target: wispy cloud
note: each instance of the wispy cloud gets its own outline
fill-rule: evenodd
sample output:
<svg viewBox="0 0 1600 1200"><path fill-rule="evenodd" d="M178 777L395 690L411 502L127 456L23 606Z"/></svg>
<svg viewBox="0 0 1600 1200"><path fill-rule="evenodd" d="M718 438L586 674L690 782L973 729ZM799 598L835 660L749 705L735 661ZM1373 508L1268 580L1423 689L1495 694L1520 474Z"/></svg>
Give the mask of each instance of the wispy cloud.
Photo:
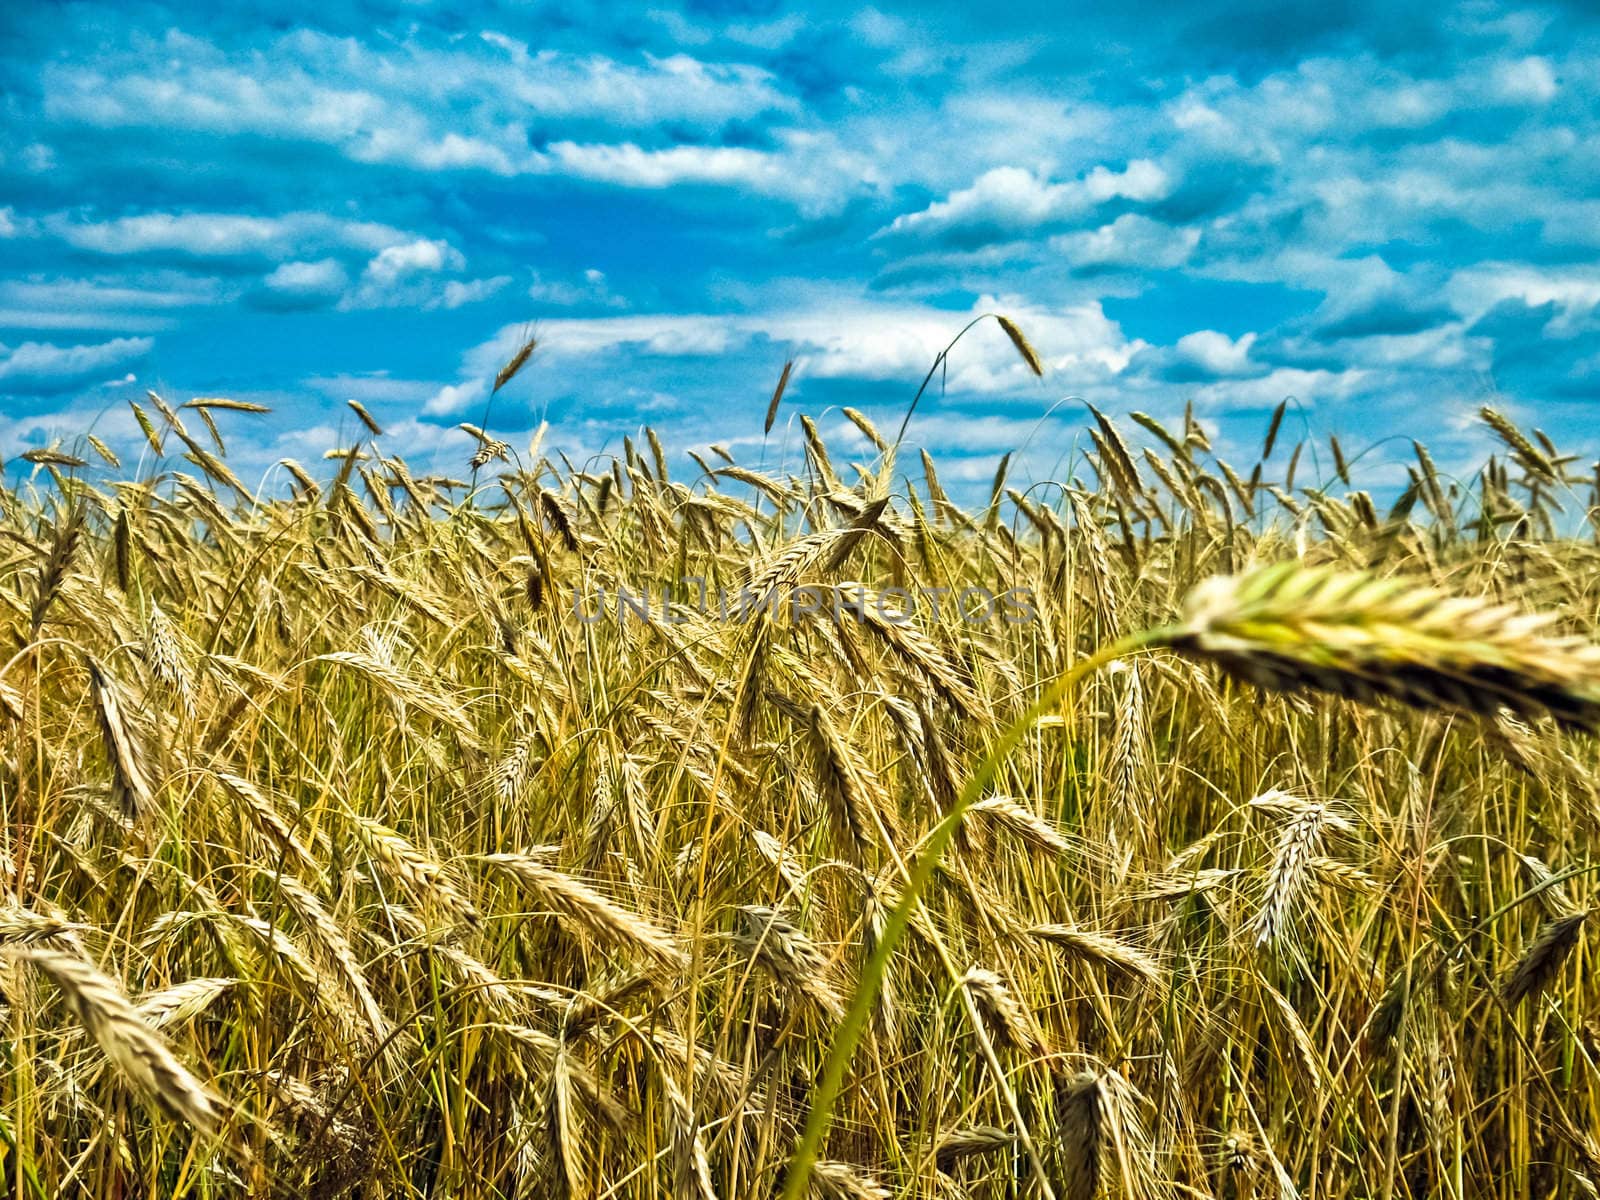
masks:
<svg viewBox="0 0 1600 1200"><path fill-rule="evenodd" d="M42 395L63 393L104 379L111 374L124 371L148 355L154 343L148 338L118 338L104 343L64 346L46 342L24 342L13 347L0 344L0 394Z"/></svg>
<svg viewBox="0 0 1600 1200"><path fill-rule="evenodd" d="M318 212L297 212L274 216L211 212L156 212L99 220L55 212L44 219L43 230L75 249L110 256L177 255L200 259L278 260L288 255L332 249L377 251L404 241L405 232L374 222L343 220Z"/></svg>

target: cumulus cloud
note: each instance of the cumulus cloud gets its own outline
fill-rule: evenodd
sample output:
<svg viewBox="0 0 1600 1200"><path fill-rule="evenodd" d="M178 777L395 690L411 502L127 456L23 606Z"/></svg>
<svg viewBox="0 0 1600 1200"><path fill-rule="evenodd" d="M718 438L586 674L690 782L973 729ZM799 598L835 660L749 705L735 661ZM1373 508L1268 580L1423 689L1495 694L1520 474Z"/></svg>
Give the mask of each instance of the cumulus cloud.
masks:
<svg viewBox="0 0 1600 1200"><path fill-rule="evenodd" d="M458 415L482 401L488 392L487 384L480 380L474 379L455 384L442 386L424 403L423 412L428 416L445 417Z"/></svg>
<svg viewBox="0 0 1600 1200"><path fill-rule="evenodd" d="M466 265L464 256L447 242L437 239L417 239L384 247L367 263L355 288L341 303L345 308L369 308L413 304L425 307L436 306L442 302L446 286L432 278L443 273L461 271ZM458 305L466 302L469 292L457 289Z"/></svg>
<svg viewBox="0 0 1600 1200"><path fill-rule="evenodd" d="M1217 330L1201 329L1182 335L1172 347L1152 347L1144 349L1135 357L1134 366L1138 372L1170 383L1184 384L1205 383L1221 380L1236 381L1257 378L1270 374L1274 368L1253 358L1251 352L1258 339L1258 333L1247 332L1234 339Z"/></svg>
<svg viewBox="0 0 1600 1200"><path fill-rule="evenodd" d="M364 279L378 286L388 286L412 274L460 269L465 265L462 254L442 240L418 239L410 242L385 247L369 262L364 273Z"/></svg>
<svg viewBox="0 0 1600 1200"><path fill-rule="evenodd" d="M1075 272L1086 273L1124 269L1164 270L1179 267L1189 260L1200 241L1201 232L1198 228L1174 226L1134 213L1126 213L1110 223L1095 229L1054 236L1049 243L1050 249L1060 254Z"/></svg>
<svg viewBox="0 0 1600 1200"><path fill-rule="evenodd" d="M349 277L341 263L331 257L314 261L293 261L281 264L264 278L260 289L250 297L252 303L259 307L286 311L315 309L329 306L337 302L349 284Z"/></svg>
<svg viewBox="0 0 1600 1200"><path fill-rule="evenodd" d="M1080 178L1058 183L1043 179L1023 167L1002 166L983 172L970 187L957 191L919 211L899 216L882 232L888 235L928 237L961 244L979 244L1081 217L1112 200L1148 202L1165 196L1172 182L1160 165L1148 159L1135 159L1119 172L1100 164Z"/></svg>
<svg viewBox="0 0 1600 1200"><path fill-rule="evenodd" d="M1454 310L1469 318L1476 319L1507 300L1514 300L1533 308L1550 305L1552 314L1547 324L1557 333L1587 319L1600 305L1600 268L1589 266L1566 268L1547 268L1517 263L1488 263L1456 271L1444 291Z"/></svg>
<svg viewBox="0 0 1600 1200"><path fill-rule="evenodd" d="M0 393L27 395L45 395L66 392L125 371L148 355L153 347L152 338L115 338L105 343L63 346L52 343L27 341L14 347L0 346Z"/></svg>
<svg viewBox="0 0 1600 1200"><path fill-rule="evenodd" d="M1235 377L1253 373L1256 369L1249 356L1250 349L1258 336L1254 333L1246 333L1235 339L1213 330L1201 330L1180 337L1175 347L1178 358L1212 377Z"/></svg>
<svg viewBox="0 0 1600 1200"><path fill-rule="evenodd" d="M1501 96L1509 101L1542 104L1554 98L1558 89L1555 74L1549 60L1534 55L1499 64L1495 69L1493 77L1494 86Z"/></svg>

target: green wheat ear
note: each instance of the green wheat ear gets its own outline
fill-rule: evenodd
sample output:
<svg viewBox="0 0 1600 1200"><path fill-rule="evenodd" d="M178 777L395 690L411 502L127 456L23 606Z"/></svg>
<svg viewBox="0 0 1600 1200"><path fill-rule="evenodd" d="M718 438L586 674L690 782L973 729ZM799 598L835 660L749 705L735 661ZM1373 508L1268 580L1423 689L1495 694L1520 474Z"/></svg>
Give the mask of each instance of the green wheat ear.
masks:
<svg viewBox="0 0 1600 1200"><path fill-rule="evenodd" d="M1387 697L1422 709L1445 709L1491 717L1504 709L1529 718L1547 713L1565 727L1600 728L1600 647L1582 638L1550 634L1553 614L1533 614L1480 598L1457 596L1411 581L1286 562L1239 575L1206 579L1188 594L1181 623L1158 638L1179 651L1213 663L1242 680L1274 690L1317 689L1365 702Z"/></svg>

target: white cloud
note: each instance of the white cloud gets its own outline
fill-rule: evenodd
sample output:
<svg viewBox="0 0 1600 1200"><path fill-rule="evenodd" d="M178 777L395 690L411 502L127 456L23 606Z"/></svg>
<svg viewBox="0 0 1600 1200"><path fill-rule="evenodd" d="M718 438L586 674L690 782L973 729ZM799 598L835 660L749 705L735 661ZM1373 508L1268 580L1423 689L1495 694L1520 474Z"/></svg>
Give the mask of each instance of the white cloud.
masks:
<svg viewBox="0 0 1600 1200"><path fill-rule="evenodd" d="M330 304L338 300L348 286L349 278L344 266L334 258L312 261L292 261L281 264L263 279L264 301L269 307L312 308Z"/></svg>
<svg viewBox="0 0 1600 1200"><path fill-rule="evenodd" d="M367 45L302 29L246 54L230 54L215 44L172 31L157 43L147 38L121 61L52 63L42 73L45 112L53 119L104 128L169 127L232 135L247 133L329 145L358 161L402 163L428 170L483 169L507 175L531 168L526 123L529 119L586 121L612 128L645 129L668 121L712 130L730 120L799 108L766 70L745 64L703 62L682 53L627 62L604 55L530 49L504 34L485 32L478 41L437 46L419 38Z"/></svg>
<svg viewBox="0 0 1600 1200"><path fill-rule="evenodd" d="M1358 394L1371 377L1368 371L1349 369L1335 371L1323 369L1311 370L1284 367L1275 369L1254 379L1226 379L1199 387L1190 394L1197 408L1207 412L1222 413L1240 410L1263 410L1291 397L1310 410L1323 403L1350 399Z"/></svg>
<svg viewBox="0 0 1600 1200"><path fill-rule="evenodd" d="M10 238L18 235L19 229L14 213L14 209L8 206L0 208L0 237Z"/></svg>
<svg viewBox="0 0 1600 1200"><path fill-rule="evenodd" d="M769 70L748 64L708 62L683 54L623 58L530 48L498 32L437 44L425 34L370 45L301 29L244 56L172 30L160 39L141 38L129 53L94 62L52 62L40 71L44 113L54 122L105 129L144 128L266 138L280 143L322 146L354 162L403 166L427 172L480 171L502 176L561 174L624 187L654 189L695 183L740 188L795 202L806 212L833 211L847 192L877 183L880 160L867 146L848 151L815 124ZM730 122L762 122L774 149L712 144ZM741 30L752 45L786 39L796 21L787 18ZM740 37L741 29L725 28L721 37Z"/></svg>
<svg viewBox="0 0 1600 1200"><path fill-rule="evenodd" d="M1494 72L1494 85L1499 94L1507 100L1543 104L1554 98L1559 88L1550 62L1545 58L1530 56L1515 61L1499 63Z"/></svg>
<svg viewBox="0 0 1600 1200"><path fill-rule="evenodd" d="M24 342L13 348L0 345L0 393L45 394L71 390L125 369L148 354L154 345L150 338L116 338L105 343L73 346L60 346L52 343Z"/></svg>
<svg viewBox="0 0 1600 1200"><path fill-rule="evenodd" d="M1199 368L1207 374L1216 377L1238 377L1255 373L1258 367L1250 358L1250 350L1258 336L1253 332L1245 333L1235 340L1222 333L1212 330L1200 330L1185 335L1178 340L1175 349L1178 358Z"/></svg>
<svg viewBox="0 0 1600 1200"><path fill-rule="evenodd" d="M444 240L418 239L410 242L385 247L369 263L364 272L365 279L379 286L387 286L412 274L461 269L465 264L462 255Z"/></svg>
<svg viewBox="0 0 1600 1200"><path fill-rule="evenodd" d="M1198 228L1170 226L1136 213L1128 213L1099 228L1059 235L1050 240L1049 247L1063 256L1071 267L1171 269L1188 262L1202 236Z"/></svg>
<svg viewBox="0 0 1600 1200"><path fill-rule="evenodd" d="M277 290L339 290L348 281L342 264L333 259L323 259L313 262L293 261L282 264L265 277L264 283L267 287Z"/></svg>
<svg viewBox="0 0 1600 1200"><path fill-rule="evenodd" d="M1470 319L1475 319L1505 300L1519 300L1531 307L1553 304L1559 311L1551 323L1552 334L1570 330L1600 306L1600 270L1588 266L1565 268L1544 268L1512 263L1488 263L1455 272L1445 289L1446 298L1455 310Z"/></svg>
<svg viewBox="0 0 1600 1200"><path fill-rule="evenodd" d="M591 305L626 309L628 300L611 292L605 274L597 269L592 268L583 272L581 278L576 280L547 279L537 274L527 293L530 298L541 303L559 307L574 307L582 305Z"/></svg>
<svg viewBox="0 0 1600 1200"><path fill-rule="evenodd" d="M578 144L570 141L553 144L548 155L551 170L588 179L639 188L663 188L683 183L746 185L764 193L783 183L783 166L767 153L740 147L677 146L649 151L633 143L613 144Z"/></svg>
<svg viewBox="0 0 1600 1200"><path fill-rule="evenodd" d="M368 262L355 289L341 301L341 307L348 309L416 305L422 307L436 307L442 302L447 286L430 277L462 270L466 264L463 255L446 241L434 239L416 239L385 247ZM464 304L466 293L458 290L456 296Z"/></svg>
<svg viewBox="0 0 1600 1200"><path fill-rule="evenodd" d="M1096 302L1055 310L1036 308L1011 297L984 296L966 313L919 305L876 303L818 292L805 307L761 313L649 315L558 319L541 322L538 330L541 359L601 360L628 353L690 358L723 356L763 342L773 344L798 361L797 386L807 377L918 380L966 320L988 312L1005 312L1020 324L1046 363L1049 377L1040 384L993 321L981 321L950 355L948 383L951 393L1039 395L1041 387L1075 387L1114 379L1145 344L1127 338ZM463 357L460 384L443 389L429 402L429 413L454 413L484 395L484 385L527 336L523 325L510 325Z"/></svg>
<svg viewBox="0 0 1600 1200"><path fill-rule="evenodd" d="M180 213L152 212L104 221L81 220L60 212L44 219L45 231L78 249L109 255L173 253L199 258L252 258L274 260L309 251L335 249L376 250L406 239L405 232L378 223L341 220L316 212L294 212L275 217L219 213Z"/></svg>
<svg viewBox="0 0 1600 1200"><path fill-rule="evenodd" d="M682 53L659 58L645 53L642 65L627 64L600 54L581 56L546 50L530 55L526 46L494 33L483 37L507 53L512 71L495 64L471 77L482 86L506 85L509 95L540 114L600 118L613 125L651 126L662 120L690 120L713 124L770 109L793 110L797 103L780 91L771 73L750 65L707 63Z"/></svg>
<svg viewBox="0 0 1600 1200"><path fill-rule="evenodd" d="M173 328L178 310L222 304L232 299L234 293L215 278L199 278L179 272L155 271L83 278L34 277L0 280L0 326L40 329L100 329L146 332Z"/></svg>
<svg viewBox="0 0 1600 1200"><path fill-rule="evenodd" d="M487 384L480 379L469 379L458 384L442 386L423 406L424 414L432 416L454 416L463 412L470 406L483 399L487 393Z"/></svg>
<svg viewBox="0 0 1600 1200"><path fill-rule="evenodd" d="M507 274L493 277L468 280L451 280L446 282L442 294L428 306L452 310L488 299L497 294L512 282L512 277Z"/></svg>
<svg viewBox="0 0 1600 1200"><path fill-rule="evenodd" d="M1159 199L1168 193L1172 183L1164 170L1150 159L1135 159L1120 173L1099 165L1081 178L1059 183L1048 182L1026 169L1013 166L996 167L981 174L970 187L960 190L918 212L898 216L885 230L890 234L945 235L963 230L1018 232L1081 216L1113 198L1139 202Z"/></svg>

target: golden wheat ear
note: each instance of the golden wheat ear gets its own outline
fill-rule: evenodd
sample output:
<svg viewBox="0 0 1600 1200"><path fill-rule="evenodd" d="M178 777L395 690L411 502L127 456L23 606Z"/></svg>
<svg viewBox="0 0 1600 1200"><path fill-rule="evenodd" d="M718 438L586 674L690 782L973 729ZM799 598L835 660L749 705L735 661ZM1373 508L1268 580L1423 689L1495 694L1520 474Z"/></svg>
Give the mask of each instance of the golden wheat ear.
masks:
<svg viewBox="0 0 1600 1200"><path fill-rule="evenodd" d="M1455 596L1411 581L1287 562L1239 575L1207 579L1190 591L1179 626L1162 632L1158 640L1248 682L1279 691L1322 690L1367 703L1387 697L1421 709L1452 710L1493 718L1502 707L1527 718L1547 713L1564 726L1594 730L1600 726L1600 647L1582 638L1549 634L1554 615L1526 613L1482 598Z"/></svg>
<svg viewBox="0 0 1600 1200"><path fill-rule="evenodd" d="M147 1099L210 1139L224 1132L228 1106L180 1062L165 1039L144 1020L115 981L88 962L76 956L44 948L28 947L15 951L22 959L51 980L80 1024L92 1036L116 1071Z"/></svg>

